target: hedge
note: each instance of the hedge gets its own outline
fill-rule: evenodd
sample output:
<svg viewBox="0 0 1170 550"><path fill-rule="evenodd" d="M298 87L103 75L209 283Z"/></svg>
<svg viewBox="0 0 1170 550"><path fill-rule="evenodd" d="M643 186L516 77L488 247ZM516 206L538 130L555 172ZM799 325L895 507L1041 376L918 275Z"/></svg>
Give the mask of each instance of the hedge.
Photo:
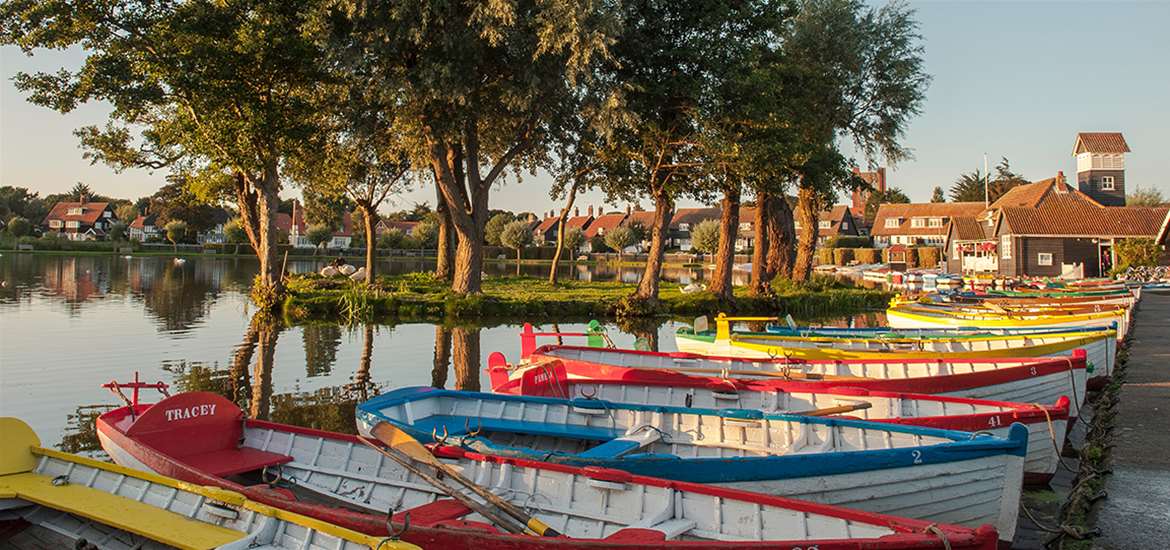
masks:
<svg viewBox="0 0 1170 550"><path fill-rule="evenodd" d="M849 264L853 259L854 253L854 249L850 248L834 248L833 251L833 263L838 266L844 266Z"/></svg>
<svg viewBox="0 0 1170 550"><path fill-rule="evenodd" d="M843 235L829 239L826 243L826 247L837 248L869 248L873 246L872 241L872 237Z"/></svg>
<svg viewBox="0 0 1170 550"><path fill-rule="evenodd" d="M816 257L817 265L829 265L834 263L834 249L829 247L821 247L816 250Z"/></svg>
<svg viewBox="0 0 1170 550"><path fill-rule="evenodd" d="M928 268L936 267L939 263L941 258L941 250L937 247L920 247L916 249L917 253L917 266Z"/></svg>
<svg viewBox="0 0 1170 550"><path fill-rule="evenodd" d="M854 250L854 259L860 264L874 264L878 263L880 259L880 255L878 250L873 248L858 248Z"/></svg>

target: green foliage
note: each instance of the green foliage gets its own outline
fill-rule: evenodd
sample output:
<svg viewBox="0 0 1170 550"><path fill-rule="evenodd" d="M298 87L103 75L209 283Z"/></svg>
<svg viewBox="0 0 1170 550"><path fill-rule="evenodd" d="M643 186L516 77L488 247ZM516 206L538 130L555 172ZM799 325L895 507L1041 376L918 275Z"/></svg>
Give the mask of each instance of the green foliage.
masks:
<svg viewBox="0 0 1170 550"><path fill-rule="evenodd" d="M985 200L984 183L986 178L979 169L972 172L961 174L952 185L950 189L950 195L953 202L982 202Z"/></svg>
<svg viewBox="0 0 1170 550"><path fill-rule="evenodd" d="M439 227L438 222L432 217L428 217L420 222L414 228L410 237L418 248L432 249L437 246Z"/></svg>
<svg viewBox="0 0 1170 550"><path fill-rule="evenodd" d="M529 245L533 239L533 235L528 227L528 223L523 221L513 221L504 226L500 232L499 239L502 246L516 250L519 258L520 251Z"/></svg>
<svg viewBox="0 0 1170 550"><path fill-rule="evenodd" d="M35 223L40 223L47 214L50 206L35 192L30 192L26 187L0 186L0 220L6 221L13 216L20 216Z"/></svg>
<svg viewBox="0 0 1170 550"><path fill-rule="evenodd" d="M512 214L508 212L500 212L491 217L487 222L484 229L484 239L487 244L495 246L506 246L501 241L501 234L506 226L513 222L514 218Z"/></svg>
<svg viewBox="0 0 1170 550"><path fill-rule="evenodd" d="M319 248L324 244L328 242L332 239L333 229L326 225L322 224L315 225L311 225L306 231L305 236L314 247Z"/></svg>
<svg viewBox="0 0 1170 550"><path fill-rule="evenodd" d="M946 202L946 197L943 190L941 186L936 186L933 191L931 201L933 203L941 203Z"/></svg>
<svg viewBox="0 0 1170 550"><path fill-rule="evenodd" d="M833 250L833 264L839 266L849 265L854 259L854 250L850 248L837 248Z"/></svg>
<svg viewBox="0 0 1170 550"><path fill-rule="evenodd" d="M571 254L575 254L577 250L584 242L584 232L579 228L573 228L566 231L564 237L564 250Z"/></svg>
<svg viewBox="0 0 1170 550"><path fill-rule="evenodd" d="M917 266L925 268L934 268L941 262L941 248L937 247L919 247L915 249L917 253Z"/></svg>
<svg viewBox="0 0 1170 550"><path fill-rule="evenodd" d="M872 224L879 206L882 204L907 204L911 202L909 198L903 191L896 187L889 187L884 193L880 192L874 192L869 196L865 205L865 218L868 223Z"/></svg>
<svg viewBox="0 0 1170 550"><path fill-rule="evenodd" d="M951 186L950 193L953 202L982 202L986 201L994 202L1001 196L1013 187L1028 183L1023 176L1011 170L1010 163L1007 158L1002 158L999 164L995 166L995 174L991 178L978 169L972 172L961 174Z"/></svg>
<svg viewBox="0 0 1170 550"><path fill-rule="evenodd" d="M1158 260L1162 253L1161 247L1152 239L1146 238L1131 238L1118 241L1115 246L1118 262L1113 271L1120 274L1131 267L1153 267L1158 265Z"/></svg>
<svg viewBox="0 0 1170 550"><path fill-rule="evenodd" d="M138 210L132 203L128 203L118 206L115 210L115 214L118 219L128 223L133 222L139 215Z"/></svg>
<svg viewBox="0 0 1170 550"><path fill-rule="evenodd" d="M707 253L714 253L718 247L720 235L720 222L717 220L703 220L694 226L691 231L691 238L692 248L698 252Z"/></svg>
<svg viewBox="0 0 1170 550"><path fill-rule="evenodd" d="M68 193L70 200L75 201L90 201L94 200L95 195L90 187L86 184L82 182L78 182Z"/></svg>
<svg viewBox="0 0 1170 550"><path fill-rule="evenodd" d="M179 178L163 186L150 197L149 213L157 216L158 223L163 225L176 220L185 222L193 232L203 232L217 225L221 212L219 208L205 202L189 189L184 178Z"/></svg>
<svg viewBox="0 0 1170 550"><path fill-rule="evenodd" d="M172 220L164 225L164 230L166 237L176 247L178 242L186 238L188 231L188 226L186 222L179 220Z"/></svg>
<svg viewBox="0 0 1170 550"><path fill-rule="evenodd" d="M128 238L128 224L124 222L120 221L112 224L107 234L108 239L117 242L125 242Z"/></svg>
<svg viewBox="0 0 1170 550"><path fill-rule="evenodd" d="M391 228L378 237L377 243L377 247L381 249L391 249L402 248L403 241L406 236L402 230L395 228Z"/></svg>
<svg viewBox="0 0 1170 550"><path fill-rule="evenodd" d="M879 263L881 258L880 251L874 248L856 248L854 251L854 256L859 264L874 264Z"/></svg>
<svg viewBox="0 0 1170 550"><path fill-rule="evenodd" d="M224 227L225 242L233 244L237 244L246 243L248 240L246 232L239 219L240 218L233 218L226 223Z"/></svg>
<svg viewBox="0 0 1170 550"><path fill-rule="evenodd" d="M26 218L19 216L14 216L8 220L7 228L6 229L9 234L17 238L25 236L31 232L32 226L30 222Z"/></svg>
<svg viewBox="0 0 1170 550"><path fill-rule="evenodd" d="M634 232L629 227L623 226L618 226L606 232L604 236L604 243L609 248L620 254L623 253L624 249L636 243Z"/></svg>
<svg viewBox="0 0 1170 550"><path fill-rule="evenodd" d="M1153 187L1147 188L1139 186L1134 188L1133 192L1126 195L1126 205L1138 207L1155 207L1167 205L1167 200L1159 189Z"/></svg>
<svg viewBox="0 0 1170 550"><path fill-rule="evenodd" d="M867 248L872 246L872 237L862 236L840 235L826 241L825 246L832 248Z"/></svg>
<svg viewBox="0 0 1170 550"><path fill-rule="evenodd" d="M816 250L816 265L826 265L833 264L834 258L834 248L823 246Z"/></svg>

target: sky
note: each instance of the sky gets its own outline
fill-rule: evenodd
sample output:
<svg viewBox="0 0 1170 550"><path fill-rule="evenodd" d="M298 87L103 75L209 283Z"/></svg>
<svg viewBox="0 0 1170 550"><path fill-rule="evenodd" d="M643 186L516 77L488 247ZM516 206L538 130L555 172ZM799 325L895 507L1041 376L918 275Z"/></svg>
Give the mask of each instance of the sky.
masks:
<svg viewBox="0 0 1170 550"><path fill-rule="evenodd" d="M930 2L909 2L916 10L925 49L926 71L933 77L921 114L910 123L904 140L915 156L888 169L888 184L902 189L915 201L928 201L935 186L948 187L960 173L982 168L985 153L993 166L1002 156L1010 159L1013 170L1034 181L1050 177L1062 170L1071 179L1076 170L1071 150L1078 131L1122 131L1133 152L1127 156L1127 187L1157 188L1170 197L1170 34L1164 27L1170 19L1170 2ZM109 107L91 103L65 115L26 102L11 80L17 72L51 71L80 65L84 54L81 50L38 51L31 59L14 47L2 47L0 57L0 185L24 186L44 194L64 192L81 180L102 195L131 198L149 195L162 184L165 173L131 170L120 173L85 160L72 131L81 126L104 123ZM493 191L491 207L520 211L545 212L559 206L549 197L550 179L540 174L506 182ZM434 203L434 189L428 185L395 197L385 210L408 208L416 202ZM588 206L602 206L606 200L600 193L588 193L577 199L582 211ZM296 189L286 189L284 196L296 196ZM682 201L679 206L697 206L693 201Z"/></svg>

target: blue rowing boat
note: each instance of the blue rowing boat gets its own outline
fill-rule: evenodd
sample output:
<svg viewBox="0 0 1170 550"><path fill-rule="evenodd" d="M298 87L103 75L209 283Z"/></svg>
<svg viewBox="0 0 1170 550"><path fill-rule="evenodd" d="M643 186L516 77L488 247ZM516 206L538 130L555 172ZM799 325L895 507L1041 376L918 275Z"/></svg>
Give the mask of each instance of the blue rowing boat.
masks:
<svg viewBox="0 0 1170 550"><path fill-rule="evenodd" d="M1006 439L980 434L846 419L763 413L759 410L695 408L618 403L594 399L562 399L441 390L429 387L400 388L356 407L357 429L366 436L379 422L388 422L424 441L437 441L482 453L573 465L613 468L634 473L743 489L928 520L974 526L992 522L1004 541L1014 536L1028 435L1025 425L1013 425Z"/></svg>

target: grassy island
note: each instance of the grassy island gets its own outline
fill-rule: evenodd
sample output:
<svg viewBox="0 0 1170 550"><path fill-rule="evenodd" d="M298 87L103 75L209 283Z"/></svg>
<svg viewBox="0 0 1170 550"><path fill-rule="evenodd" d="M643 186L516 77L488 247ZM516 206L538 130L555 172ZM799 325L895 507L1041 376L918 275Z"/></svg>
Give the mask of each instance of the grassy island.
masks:
<svg viewBox="0 0 1170 550"><path fill-rule="evenodd" d="M448 285L425 272L381 277L371 286L356 284L342 277L327 278L316 275L299 275L290 279L283 308L286 318L293 322L391 319L406 320L466 319L512 317L540 319L573 317L608 318L656 316L660 315L693 316L729 311L744 314L791 315L800 318L840 315L883 309L893 295L885 291L853 288L835 280L816 279L806 285L777 284L778 292L772 297L750 297L746 288L737 288L735 305L720 304L717 298L708 292L683 293L678 283L662 283L658 308L632 311L624 304L634 285L616 282L564 281L554 287L543 279L528 277L492 277L484 280L482 294L468 297L452 294Z"/></svg>

